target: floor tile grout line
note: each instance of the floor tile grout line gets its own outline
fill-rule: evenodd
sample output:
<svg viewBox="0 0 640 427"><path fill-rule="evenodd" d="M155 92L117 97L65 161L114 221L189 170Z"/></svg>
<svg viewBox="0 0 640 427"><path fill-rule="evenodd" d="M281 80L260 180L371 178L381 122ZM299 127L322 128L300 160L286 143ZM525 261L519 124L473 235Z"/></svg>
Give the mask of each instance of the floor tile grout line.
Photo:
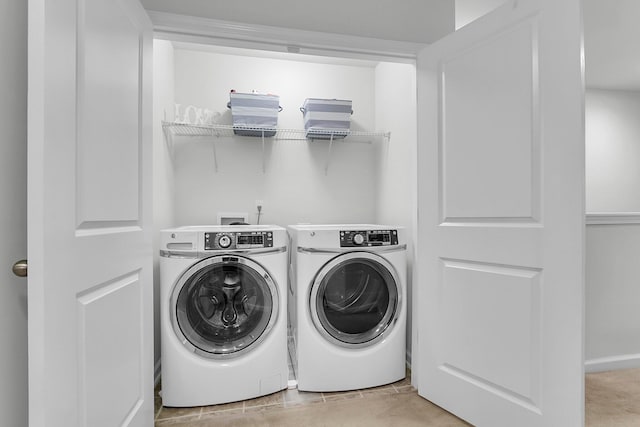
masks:
<svg viewBox="0 0 640 427"><path fill-rule="evenodd" d="M209 414L220 414L236 412L242 413L244 412L243 407L234 407L236 408L216 409L205 412L203 407L202 416Z"/></svg>
<svg viewBox="0 0 640 427"><path fill-rule="evenodd" d="M189 418L194 417L194 414L184 414L186 415L181 415L169 417L168 418L156 419L156 421L172 421L185 419Z"/></svg>

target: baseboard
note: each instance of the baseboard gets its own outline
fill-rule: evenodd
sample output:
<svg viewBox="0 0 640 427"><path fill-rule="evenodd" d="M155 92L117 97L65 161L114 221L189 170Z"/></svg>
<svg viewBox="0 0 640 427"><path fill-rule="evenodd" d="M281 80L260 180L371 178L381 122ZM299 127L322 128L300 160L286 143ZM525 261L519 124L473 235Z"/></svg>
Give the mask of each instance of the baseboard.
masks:
<svg viewBox="0 0 640 427"><path fill-rule="evenodd" d="M640 354L631 354L629 355L623 355L600 358L592 359L585 361L585 371L589 373L616 370L636 368L640 368Z"/></svg>
<svg viewBox="0 0 640 427"><path fill-rule="evenodd" d="M155 364L154 367L154 386L156 386L159 384L161 377L161 359L158 359Z"/></svg>

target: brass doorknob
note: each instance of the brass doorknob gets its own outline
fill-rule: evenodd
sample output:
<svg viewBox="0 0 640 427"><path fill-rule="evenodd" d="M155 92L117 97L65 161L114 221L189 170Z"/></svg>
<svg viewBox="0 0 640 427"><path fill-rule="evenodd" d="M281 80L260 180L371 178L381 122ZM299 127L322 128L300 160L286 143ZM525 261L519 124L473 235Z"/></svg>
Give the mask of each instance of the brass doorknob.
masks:
<svg viewBox="0 0 640 427"><path fill-rule="evenodd" d="M28 273L28 261L23 259L18 261L13 264L12 270L15 275L19 277L26 277Z"/></svg>

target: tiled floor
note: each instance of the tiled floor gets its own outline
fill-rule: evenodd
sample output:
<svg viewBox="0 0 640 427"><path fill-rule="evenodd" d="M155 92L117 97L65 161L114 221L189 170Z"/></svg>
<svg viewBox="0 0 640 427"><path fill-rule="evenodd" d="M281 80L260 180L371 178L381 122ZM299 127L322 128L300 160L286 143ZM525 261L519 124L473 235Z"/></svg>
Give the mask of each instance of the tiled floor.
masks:
<svg viewBox="0 0 640 427"><path fill-rule="evenodd" d="M300 392L296 389L285 390L271 395L245 401L213 406L190 408L170 408L162 407L160 398L156 393L156 426L172 425L186 427L225 426L304 426L347 425L385 426L400 425L406 426L417 425L424 425L427 419L439 420L443 423L427 425L452 426L467 426L469 425L434 405L419 397L408 378L395 383L379 387L354 391L329 393Z"/></svg>
<svg viewBox="0 0 640 427"><path fill-rule="evenodd" d="M631 427L640 426L640 369L621 370L587 374L585 383L586 405L586 427Z"/></svg>
<svg viewBox="0 0 640 427"><path fill-rule="evenodd" d="M470 425L420 397L407 379L396 383L371 389L334 393L315 393L303 392L293 389L242 402L195 408L163 408L156 389L156 426L172 425L178 427L247 426L350 426L418 426L443 427L468 426ZM586 374L586 427L623 427L640 426L640 369Z"/></svg>

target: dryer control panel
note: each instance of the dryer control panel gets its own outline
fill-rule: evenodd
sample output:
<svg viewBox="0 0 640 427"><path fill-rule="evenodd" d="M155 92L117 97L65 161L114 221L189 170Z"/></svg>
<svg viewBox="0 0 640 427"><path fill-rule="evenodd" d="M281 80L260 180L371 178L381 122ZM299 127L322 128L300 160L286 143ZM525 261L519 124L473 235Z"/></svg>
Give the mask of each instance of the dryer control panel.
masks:
<svg viewBox="0 0 640 427"><path fill-rule="evenodd" d="M366 247L379 246L398 245L398 235L397 230L366 230L358 231L350 230L348 231L340 230L340 247Z"/></svg>
<svg viewBox="0 0 640 427"><path fill-rule="evenodd" d="M211 250L244 249L265 248L273 247L273 231L248 231L246 232L204 232L204 250Z"/></svg>

